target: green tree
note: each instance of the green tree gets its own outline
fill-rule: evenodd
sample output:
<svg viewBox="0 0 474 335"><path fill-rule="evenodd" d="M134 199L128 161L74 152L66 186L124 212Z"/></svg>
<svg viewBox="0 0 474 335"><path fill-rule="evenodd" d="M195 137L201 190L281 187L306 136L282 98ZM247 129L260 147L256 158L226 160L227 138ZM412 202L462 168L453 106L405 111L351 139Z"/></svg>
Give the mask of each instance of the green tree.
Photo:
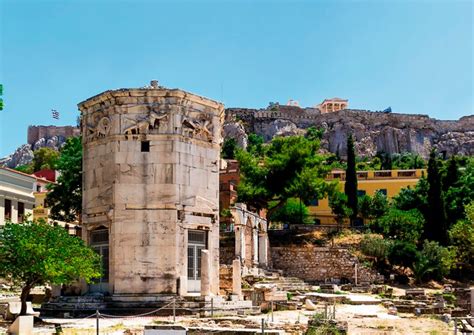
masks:
<svg viewBox="0 0 474 335"><path fill-rule="evenodd" d="M59 157L59 152L51 148L47 147L43 147L34 151L34 157L32 162L33 164L33 172L35 172L44 169L56 169L56 165Z"/></svg>
<svg viewBox="0 0 474 335"><path fill-rule="evenodd" d="M376 192L376 194L372 197L366 195L359 197L358 202L358 207L359 215L363 218L370 221L381 217L387 212L389 208L389 204L386 196L380 192Z"/></svg>
<svg viewBox="0 0 474 335"><path fill-rule="evenodd" d="M449 229L449 237L451 245L454 249L456 260L456 264L457 268L471 272L473 271L474 263L474 201L467 205L466 206L466 219L460 220Z"/></svg>
<svg viewBox="0 0 474 335"><path fill-rule="evenodd" d="M416 209L412 209L407 211L391 207L387 213L378 219L373 221L371 224L372 229L383 234L387 238L405 241L416 244L419 240L423 231L424 221L423 215Z"/></svg>
<svg viewBox="0 0 474 335"><path fill-rule="evenodd" d="M80 220L82 205L82 146L80 137L73 137L68 139L65 145L61 150L59 159L57 163L57 169L60 173L56 184L51 184L48 186L50 191L47 195L46 200L46 205L51 208L51 219L68 222L72 222L76 220Z"/></svg>
<svg viewBox="0 0 474 335"><path fill-rule="evenodd" d="M417 248L415 244L409 241L395 240L391 245L388 257L389 261L392 265L397 265L402 266L407 268L411 268L413 264L418 258L418 254Z"/></svg>
<svg viewBox="0 0 474 335"><path fill-rule="evenodd" d="M348 207L347 200L347 196L344 192L335 191L330 194L329 199L329 205L332 211L335 216L335 220L337 224L339 229L341 228L343 224L345 219L350 217L352 214L352 210Z"/></svg>
<svg viewBox="0 0 474 335"><path fill-rule="evenodd" d="M397 169L421 169L426 167L426 164L423 158L416 154L410 152L407 152L399 154L394 154L391 156L392 168Z"/></svg>
<svg viewBox="0 0 474 335"><path fill-rule="evenodd" d="M441 247L437 241L432 241L424 240L423 247L418 256L417 262L426 263L424 267L428 269L423 276L419 276L419 280L426 278L433 278L438 280L442 280L445 276L449 274L454 262L454 255L453 251L445 247Z"/></svg>
<svg viewBox="0 0 474 335"><path fill-rule="evenodd" d="M24 173L31 174L34 172L33 168L33 164L29 163L31 164L26 164L18 166L14 168L16 170Z"/></svg>
<svg viewBox="0 0 474 335"><path fill-rule="evenodd" d="M428 174L427 179L429 187L428 188L427 201L428 207L425 216L426 220L425 235L427 239L437 241L444 246L447 242L447 227L444 202L443 199L440 168L440 163L435 150L431 150L430 157L428 164Z"/></svg>
<svg viewBox="0 0 474 335"><path fill-rule="evenodd" d="M305 137L311 140L321 140L324 134L324 128L309 127L306 132Z"/></svg>
<svg viewBox="0 0 474 335"><path fill-rule="evenodd" d="M263 155L263 151L264 147L263 148L264 141L263 137L254 133L252 133L248 135L248 140L247 151L250 153L258 155Z"/></svg>
<svg viewBox="0 0 474 335"><path fill-rule="evenodd" d="M355 152L353 138L351 133L347 140L347 159L346 178L344 188L345 193L347 197L347 206L351 209L351 213L350 217L351 225L353 225L357 217L358 211L358 201L357 190L358 186L357 184L356 161Z"/></svg>
<svg viewBox="0 0 474 335"><path fill-rule="evenodd" d="M330 168L325 163L325 156L318 153L319 147L319 141L312 141L301 136L290 136L288 137L275 137L259 154L257 150L250 153L239 149L237 156L241 172L241 179L237 189L238 201L246 203L256 209L268 209L268 217L272 216L273 212L285 205L289 198L299 198L306 205L315 198L321 199L327 195L333 184L328 184L324 179Z"/></svg>
<svg viewBox="0 0 474 335"><path fill-rule="evenodd" d="M428 206L428 202L427 198L429 185L426 178L421 178L418 182L414 188L408 187L401 190L398 195L392 198L392 202L394 207L401 210L407 210L418 209L424 216L427 211Z"/></svg>
<svg viewBox="0 0 474 335"><path fill-rule="evenodd" d="M307 206L302 203L299 199L295 198L291 198L287 200L284 206L281 207L274 211L272 215L269 219L272 222L280 222L290 224L298 224L302 223L307 224L312 224L313 222L309 216L309 211Z"/></svg>
<svg viewBox="0 0 474 335"><path fill-rule="evenodd" d="M68 284L82 278L88 282L101 276L101 258L92 249L84 245L82 240L74 236L70 236L64 228L48 224L43 221L35 223L28 221L23 223L15 223L7 222L0 232L0 276L12 281L15 285L22 288L21 297L22 306L20 315L26 314L26 301L31 289L37 286L49 284L53 285Z"/></svg>
<svg viewBox="0 0 474 335"><path fill-rule="evenodd" d="M235 157L235 153L237 146L236 140L233 138L228 138L224 140L224 141L221 152L223 158L226 159L234 159Z"/></svg>

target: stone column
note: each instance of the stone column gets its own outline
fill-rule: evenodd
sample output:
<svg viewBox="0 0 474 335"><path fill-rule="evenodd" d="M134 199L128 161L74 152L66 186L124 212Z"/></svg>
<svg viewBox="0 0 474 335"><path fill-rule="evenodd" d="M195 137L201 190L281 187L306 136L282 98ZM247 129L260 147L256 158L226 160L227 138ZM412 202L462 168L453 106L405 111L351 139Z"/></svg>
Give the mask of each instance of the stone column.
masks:
<svg viewBox="0 0 474 335"><path fill-rule="evenodd" d="M239 225L240 226L235 227L235 256L241 258L239 259L243 259L243 257L245 250L245 244L242 234L243 236L243 226Z"/></svg>
<svg viewBox="0 0 474 335"><path fill-rule="evenodd" d="M258 232L257 228L253 228L252 233L253 251L253 257L252 261L253 265L258 265L259 263L259 239Z"/></svg>
<svg viewBox="0 0 474 335"><path fill-rule="evenodd" d="M211 292L210 287L211 263L209 251L205 249L201 250L201 296L209 296Z"/></svg>
<svg viewBox="0 0 474 335"><path fill-rule="evenodd" d="M235 259L234 258L232 266L233 265L232 271L233 269L232 276L232 293L233 295L237 295L240 299L242 295L241 280L241 263L239 259Z"/></svg>
<svg viewBox="0 0 474 335"><path fill-rule="evenodd" d="M259 236L259 242L258 247L259 247L258 251L259 257L259 265L262 267L267 267L268 263L268 251L267 237L266 233L261 233Z"/></svg>

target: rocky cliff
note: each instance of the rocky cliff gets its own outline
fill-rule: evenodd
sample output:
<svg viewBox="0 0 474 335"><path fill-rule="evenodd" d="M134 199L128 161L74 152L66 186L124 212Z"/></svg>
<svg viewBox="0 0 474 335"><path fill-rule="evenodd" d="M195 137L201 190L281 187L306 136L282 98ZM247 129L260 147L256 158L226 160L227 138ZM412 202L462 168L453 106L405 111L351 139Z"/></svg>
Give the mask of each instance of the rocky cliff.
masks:
<svg viewBox="0 0 474 335"><path fill-rule="evenodd" d="M343 157L346 153L346 142L348 134L352 133L356 141L356 149L359 156L373 156L378 152L394 153L411 152L416 153L426 158L433 147L449 156L454 154L465 155L474 155L474 115L466 116L454 121L446 121L434 119L426 115L421 115L375 112L363 110L343 110L322 115L317 109L291 106L280 106L276 109L266 110L232 108L226 109L226 123L224 127L224 136L235 138L240 146L245 146L247 141L247 134L254 133L261 135L267 141L276 136L283 136L299 134L304 134L308 127L313 126L325 129L322 141L322 148L330 152L337 153Z"/></svg>
<svg viewBox="0 0 474 335"><path fill-rule="evenodd" d="M49 147L53 149L58 151L64 144L66 140L65 136L57 135L59 136L52 136L42 137L37 140L32 144L25 144L16 149L14 153L6 157L0 159L0 166L4 166L12 168L30 163L33 159L33 151L38 149L42 147Z"/></svg>

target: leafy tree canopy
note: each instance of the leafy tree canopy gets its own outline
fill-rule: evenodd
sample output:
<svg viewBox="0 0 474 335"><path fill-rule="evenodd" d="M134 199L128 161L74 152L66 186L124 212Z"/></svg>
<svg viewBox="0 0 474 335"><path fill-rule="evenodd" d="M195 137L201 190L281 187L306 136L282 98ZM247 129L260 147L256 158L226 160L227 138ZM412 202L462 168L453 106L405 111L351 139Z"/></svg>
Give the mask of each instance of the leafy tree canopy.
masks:
<svg viewBox="0 0 474 335"><path fill-rule="evenodd" d="M360 216L365 219L371 220L379 218L387 212L389 208L389 203L386 196L380 192L377 192L373 197L366 195L359 197L358 203L359 211Z"/></svg>
<svg viewBox="0 0 474 335"><path fill-rule="evenodd" d="M42 221L35 223L29 221L22 223L7 223L0 232L0 276L8 279L22 288L21 298L22 302L22 314L26 314L26 299L31 289L35 286L49 284L67 284L82 278L88 282L94 278L99 278L101 274L101 264L100 256L84 244L82 240L74 236L70 236L64 228L50 225Z"/></svg>
<svg viewBox="0 0 474 335"><path fill-rule="evenodd" d="M46 205L51 208L51 219L68 222L72 222L80 218L82 206L82 146L80 137L72 137L67 140L65 145L61 150L59 159L57 163L57 169L60 173L56 184L49 184L50 191L47 195L46 201Z"/></svg>
<svg viewBox="0 0 474 335"><path fill-rule="evenodd" d="M419 240L423 231L424 219L421 213L417 209L412 209L407 211L394 208L390 208L387 213L378 219L371 223L371 227L376 231L382 233L387 238L401 240L416 244Z"/></svg>
<svg viewBox="0 0 474 335"><path fill-rule="evenodd" d="M270 218L268 219L272 222L280 222L290 224L297 224L301 223L308 224L312 224L313 222L309 216L309 211L307 206L302 203L299 199L294 198L290 198L283 206L275 210Z"/></svg>
<svg viewBox="0 0 474 335"><path fill-rule="evenodd" d="M221 152L222 154L222 158L227 159L234 159L235 157L235 153L237 146L236 140L233 138L228 138L224 140L224 141Z"/></svg>
<svg viewBox="0 0 474 335"><path fill-rule="evenodd" d="M44 169L55 169L59 158L59 152L51 148L47 147L43 147L34 151L33 166L33 172L35 172Z"/></svg>
<svg viewBox="0 0 474 335"><path fill-rule="evenodd" d="M319 147L319 141L313 141L301 136L291 136L289 137L276 137L267 145L262 145L261 149L257 149L259 144L250 144L249 136L249 151L239 150L237 154L242 175L238 188L238 201L246 203L257 209L269 209L268 217L272 216L272 212L285 205L289 198L299 198L306 205L315 198L321 199L328 194L335 184L328 184L324 179L330 168L325 163L326 156L318 153ZM270 202L275 202L275 206L270 207Z"/></svg>

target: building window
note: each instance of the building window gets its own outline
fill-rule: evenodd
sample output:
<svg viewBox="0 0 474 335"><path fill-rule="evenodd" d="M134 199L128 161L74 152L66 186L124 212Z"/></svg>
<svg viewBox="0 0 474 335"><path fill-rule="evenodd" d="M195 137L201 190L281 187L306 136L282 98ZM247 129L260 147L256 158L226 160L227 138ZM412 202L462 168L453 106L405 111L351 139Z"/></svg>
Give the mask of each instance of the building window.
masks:
<svg viewBox="0 0 474 335"><path fill-rule="evenodd" d="M36 192L41 192L41 186L37 184L36 187Z"/></svg>
<svg viewBox="0 0 474 335"><path fill-rule="evenodd" d="M357 196L360 197L364 196L366 195L366 191L364 190L357 190Z"/></svg>
<svg viewBox="0 0 474 335"><path fill-rule="evenodd" d="M18 222L23 222L25 212L24 203L22 202L18 202L18 207L17 218Z"/></svg>
<svg viewBox="0 0 474 335"><path fill-rule="evenodd" d="M4 216L5 220L11 220L12 210L12 205L11 200L7 199L5 199L4 205L5 203L4 212Z"/></svg>
<svg viewBox="0 0 474 335"><path fill-rule="evenodd" d="M149 152L150 150L150 141L141 141L141 152Z"/></svg>
<svg viewBox="0 0 474 335"><path fill-rule="evenodd" d="M90 245L98 254L102 256L102 266L103 272L102 277L95 283L104 283L108 282L109 278L109 236L108 229L104 228L100 228L95 230L90 233Z"/></svg>
<svg viewBox="0 0 474 335"><path fill-rule="evenodd" d="M387 189L380 189L375 192L383 195L386 196L387 196Z"/></svg>

